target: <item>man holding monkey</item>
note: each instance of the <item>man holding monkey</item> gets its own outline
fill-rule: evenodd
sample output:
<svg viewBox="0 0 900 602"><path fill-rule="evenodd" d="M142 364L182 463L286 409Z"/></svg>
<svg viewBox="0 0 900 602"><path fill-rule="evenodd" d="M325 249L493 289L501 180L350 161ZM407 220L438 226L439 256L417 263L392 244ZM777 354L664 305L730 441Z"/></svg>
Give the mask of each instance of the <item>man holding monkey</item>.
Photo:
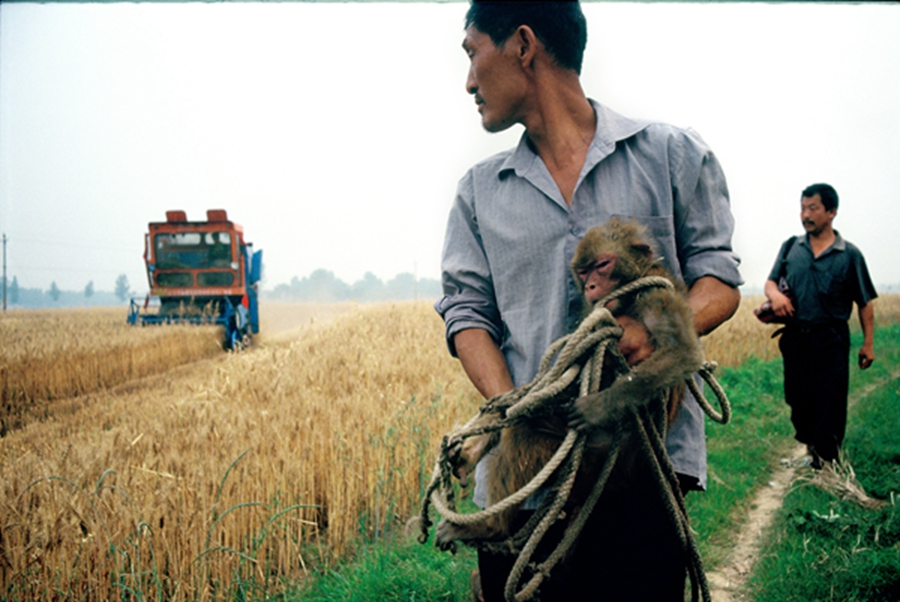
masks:
<svg viewBox="0 0 900 602"><path fill-rule="evenodd" d="M471 61L465 89L473 95L485 129L495 133L520 122L526 128L518 146L475 165L461 180L448 222L442 265L444 296L435 306L445 321L448 345L480 392L488 399L532 380L542 355L551 343L572 330L583 314L583 301L568 268L577 243L589 228L615 217L638 220L650 229L662 252L661 262L674 276L687 282L696 331L706 335L732 315L740 303L738 261L730 246L733 224L724 177L714 155L695 133L666 125L628 119L587 98L578 80L586 39L586 22L577 2L475 2L468 9L463 47ZM542 588L542 599L616 599L616 583L647 567L630 567L640 550L608 549L612 541L585 541L584 535L572 557L563 564L567 579L551 579ZM684 490L705 488L706 458L702 413L694 400L689 398L667 434L667 449ZM504 582L515 557L479 553L485 600L501 600ZM649 339L641 324L624 322L623 352L635 359L645 357ZM630 524L638 545L653 546L653 540L641 541L641 517L631 513L618 522ZM684 570L667 585L672 600L683 591ZM475 502L484 504L483 474L476 470ZM635 583L628 583L621 596L636 600ZM613 535L626 547L635 538L624 532Z"/></svg>

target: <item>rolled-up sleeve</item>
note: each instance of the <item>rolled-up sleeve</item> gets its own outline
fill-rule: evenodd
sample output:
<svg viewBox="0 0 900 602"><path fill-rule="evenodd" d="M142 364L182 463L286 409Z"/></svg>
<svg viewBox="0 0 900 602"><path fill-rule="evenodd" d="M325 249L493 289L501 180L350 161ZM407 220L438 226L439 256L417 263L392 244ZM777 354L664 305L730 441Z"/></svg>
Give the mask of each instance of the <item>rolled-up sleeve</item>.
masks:
<svg viewBox="0 0 900 602"><path fill-rule="evenodd" d="M740 261L732 248L732 238L734 227L726 181L720 165L714 154L698 135L691 131L683 131L678 135L671 135L669 142L676 234L678 253L684 279L689 286L698 279L705 276L713 276L729 285L736 287L744 283L738 269Z"/></svg>
<svg viewBox="0 0 900 602"><path fill-rule="evenodd" d="M502 334L502 324L495 296L489 263L479 233L474 201L472 176L471 172L460 181L456 197L449 216L442 257L442 283L444 296L434 304L435 309L445 322L445 335L450 353L456 358L456 351L453 341L454 335L463 330L473 328L484 329L500 345Z"/></svg>

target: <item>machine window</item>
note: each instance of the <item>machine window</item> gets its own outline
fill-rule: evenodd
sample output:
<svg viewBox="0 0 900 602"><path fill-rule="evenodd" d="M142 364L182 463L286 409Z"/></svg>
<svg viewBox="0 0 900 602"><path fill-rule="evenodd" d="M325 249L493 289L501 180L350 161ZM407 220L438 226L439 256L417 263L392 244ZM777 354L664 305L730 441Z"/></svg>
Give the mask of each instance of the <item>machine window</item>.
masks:
<svg viewBox="0 0 900 602"><path fill-rule="evenodd" d="M174 269L187 269L226 268L231 267L232 257L232 238L229 232L185 232L183 233L160 233L155 235L154 241L156 268L161 270Z"/></svg>
<svg viewBox="0 0 900 602"><path fill-rule="evenodd" d="M198 286L231 286L234 282L234 273L229 271L223 272L216 271L218 272L203 272L197 274Z"/></svg>
<svg viewBox="0 0 900 602"><path fill-rule="evenodd" d="M193 284L193 279L191 273L181 272L158 272L155 276L157 286L174 288L175 287L191 287Z"/></svg>

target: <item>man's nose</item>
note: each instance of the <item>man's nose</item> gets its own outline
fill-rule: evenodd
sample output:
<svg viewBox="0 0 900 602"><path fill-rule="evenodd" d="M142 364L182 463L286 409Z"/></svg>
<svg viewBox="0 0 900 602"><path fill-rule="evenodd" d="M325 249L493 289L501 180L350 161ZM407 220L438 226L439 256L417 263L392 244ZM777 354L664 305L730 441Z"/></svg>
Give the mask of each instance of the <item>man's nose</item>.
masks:
<svg viewBox="0 0 900 602"><path fill-rule="evenodd" d="M467 93L474 95L477 91L478 87L474 75L473 70L471 67L468 71L466 80L465 85Z"/></svg>

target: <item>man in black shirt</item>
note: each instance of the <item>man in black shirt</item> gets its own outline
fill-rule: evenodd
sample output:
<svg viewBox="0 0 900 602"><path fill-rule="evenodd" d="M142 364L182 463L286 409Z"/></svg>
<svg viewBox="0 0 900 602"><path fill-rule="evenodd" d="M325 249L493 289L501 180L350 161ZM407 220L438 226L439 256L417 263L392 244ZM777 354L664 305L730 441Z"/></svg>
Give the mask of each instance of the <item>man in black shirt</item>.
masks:
<svg viewBox="0 0 900 602"><path fill-rule="evenodd" d="M860 369L867 369L874 360L874 311L872 300L877 297L863 255L857 247L843 239L831 225L838 209L838 194L829 184L814 184L803 191L801 201L801 220L807 235L793 238L783 243L778 259L765 285L765 293L777 315L787 321L778 345L783 355L785 398L792 410L791 419L796 431L795 439L807 445L813 467L821 468L824 462L837 460L846 425L849 372L848 358L850 346L848 322L852 309L852 303L856 303L864 339L858 358ZM789 291L781 292L778 281L784 276Z"/></svg>

